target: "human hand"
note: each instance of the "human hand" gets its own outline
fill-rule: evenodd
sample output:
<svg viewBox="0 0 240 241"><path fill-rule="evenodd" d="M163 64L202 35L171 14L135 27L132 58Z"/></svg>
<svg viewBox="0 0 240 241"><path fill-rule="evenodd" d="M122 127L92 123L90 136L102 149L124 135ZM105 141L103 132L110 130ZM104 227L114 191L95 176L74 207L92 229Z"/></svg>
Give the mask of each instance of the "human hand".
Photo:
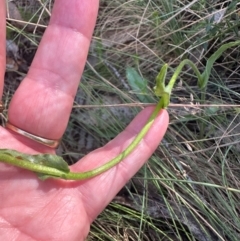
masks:
<svg viewBox="0 0 240 241"><path fill-rule="evenodd" d="M131 154L120 163L108 171L94 178L83 181L69 181L49 179L41 182L34 173L4 164L0 164L0 237L5 240L82 240L87 236L91 223L124 185L137 171L151 155L156 148L165 133L168 123L168 116L166 111L162 111L156 119L146 137ZM98 0L72 0L70 5L66 0L56 0L49 26L45 33L28 74L16 92L10 104L8 115L11 123L30 133L50 139L60 139L67 125L74 98L84 66L98 10ZM153 110L152 106L142 111L123 132L105 146L92 152L77 163L70 167L71 171L80 172L92 169L105 163L123 151L131 142L143 126ZM14 149L28 154L45 153L55 153L53 149L49 148L20 135L1 127L0 132L0 148ZM5 1L0 1L0 78L1 82L0 95L2 94L5 65Z"/></svg>

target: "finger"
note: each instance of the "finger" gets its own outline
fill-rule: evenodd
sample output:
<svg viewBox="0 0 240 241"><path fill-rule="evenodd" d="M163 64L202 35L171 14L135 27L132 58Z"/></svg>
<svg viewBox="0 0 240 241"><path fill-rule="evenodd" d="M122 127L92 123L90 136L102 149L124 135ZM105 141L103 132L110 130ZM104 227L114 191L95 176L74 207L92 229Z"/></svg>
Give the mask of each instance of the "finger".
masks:
<svg viewBox="0 0 240 241"><path fill-rule="evenodd" d="M7 1L0 1L0 99L1 101L3 90L3 86L4 78L6 63L6 13L5 2Z"/></svg>
<svg viewBox="0 0 240 241"><path fill-rule="evenodd" d="M0 126L0 143L1 149L11 149L19 151L27 154L31 154L48 153L55 154L55 150L51 148L46 147L42 145L40 145L36 142L32 142L32 140L24 137L25 136L19 135L14 134L16 133L10 132L6 129Z"/></svg>
<svg viewBox="0 0 240 241"><path fill-rule="evenodd" d="M140 168L149 158L157 147L167 129L169 119L168 114L165 110L162 110L154 122L149 131L144 138L133 152L121 162L119 164L108 171L90 180L84 181L84 184L79 187L86 205L87 211L92 220L97 216L114 197L116 194L126 183ZM83 171L90 170L105 163L115 157L125 149L133 140L142 128L153 110L153 108L147 108L139 114L123 132L105 146L88 155L79 162L72 166L73 171L81 172Z"/></svg>
<svg viewBox="0 0 240 241"><path fill-rule="evenodd" d="M71 110L74 98L85 63L90 42L96 19L98 8L98 0L74 0L70 1L60 0L56 0L54 6L49 26L46 30L28 74L16 92L11 102L9 110L9 119L12 124L26 131L36 135L50 139L58 139L62 136L67 124Z"/></svg>

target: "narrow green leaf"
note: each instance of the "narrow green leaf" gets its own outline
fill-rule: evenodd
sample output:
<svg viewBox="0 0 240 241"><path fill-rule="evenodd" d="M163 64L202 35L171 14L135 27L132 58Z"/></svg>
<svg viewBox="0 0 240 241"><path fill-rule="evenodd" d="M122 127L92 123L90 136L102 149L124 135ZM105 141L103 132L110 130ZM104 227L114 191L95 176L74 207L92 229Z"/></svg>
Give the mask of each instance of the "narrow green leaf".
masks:
<svg viewBox="0 0 240 241"><path fill-rule="evenodd" d="M154 88L154 92L156 96L163 96L166 91L165 81L168 67L168 64L164 64L161 69L159 73L156 78L156 86Z"/></svg>
<svg viewBox="0 0 240 241"><path fill-rule="evenodd" d="M202 74L202 78L203 80L202 84L201 81L199 87L202 88L204 88L207 84L208 80L210 76L211 70L215 61L221 56L223 52L227 50L229 48L240 45L240 41L234 41L236 42L231 42L223 45L213 54L210 57L207 61L205 70L204 71Z"/></svg>

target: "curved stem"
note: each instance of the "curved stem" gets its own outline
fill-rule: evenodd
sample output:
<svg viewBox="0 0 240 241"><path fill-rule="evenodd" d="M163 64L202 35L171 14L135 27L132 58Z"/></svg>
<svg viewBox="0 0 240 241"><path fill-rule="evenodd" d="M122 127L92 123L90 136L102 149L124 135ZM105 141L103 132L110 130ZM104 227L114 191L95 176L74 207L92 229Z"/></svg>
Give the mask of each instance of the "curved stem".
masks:
<svg viewBox="0 0 240 241"><path fill-rule="evenodd" d="M162 109L163 105L163 100L161 99L158 103L153 112L149 118L147 122L143 128L138 134L133 141L123 152L113 159L105 164L93 170L81 173L71 173L67 174L67 179L77 180L81 180L90 178L98 175L108 170L120 162L132 152L144 137L145 136L152 125L160 110Z"/></svg>
<svg viewBox="0 0 240 241"><path fill-rule="evenodd" d="M19 160L19 159L13 156L0 152L0 162L3 162L18 167L35 172L42 174L45 174L50 176L64 178L66 173L66 172L59 170L55 168L32 163L27 160L23 159Z"/></svg>
<svg viewBox="0 0 240 241"><path fill-rule="evenodd" d="M170 94L171 92L171 91L179 75L182 70L182 69L185 65L189 65L192 68L196 75L198 79L199 87L200 85L203 81L203 80L202 76L197 67L193 62L187 59L186 59L182 61L181 62L177 68L174 72L174 73L167 86L166 89Z"/></svg>
<svg viewBox="0 0 240 241"><path fill-rule="evenodd" d="M19 167L36 172L42 176L39 178L45 179L49 177L64 178L62 179L81 180L91 178L104 172L108 170L120 162L132 152L144 137L150 128L160 110L163 108L168 106L172 89L182 69L186 64L190 65L197 76L198 80L198 86L205 91L205 88L208 81L213 64L225 50L231 47L235 46L240 45L240 41L235 41L222 45L215 53L211 55L207 62L206 67L203 73L201 74L194 63L187 59L183 60L179 65L175 71L167 86L165 88L165 79L168 65L164 65L161 70L157 78L157 85L154 89L157 96L162 96L146 124L133 141L124 151L115 158L103 165L95 169L85 172L79 173L69 172L69 168L65 166L67 163L63 161L64 166L59 167L54 165L45 165L41 162L34 163L25 156L21 154L16 156L12 155L8 153L3 150L0 150L0 162L4 162Z"/></svg>
<svg viewBox="0 0 240 241"><path fill-rule="evenodd" d="M53 167L45 166L40 164L32 163L27 160L23 159L19 160L16 157L0 152L0 158L1 162L7 163L12 165L36 172L41 175L42 174L46 174L39 178L45 179L49 177L53 177L65 179L70 180L82 180L94 177L108 170L120 162L132 152L144 137L150 128L162 107L163 107L163 100L161 99L158 103L153 112L149 118L146 124L133 141L123 152L113 159L105 164L95 169L85 172L78 173L62 171Z"/></svg>

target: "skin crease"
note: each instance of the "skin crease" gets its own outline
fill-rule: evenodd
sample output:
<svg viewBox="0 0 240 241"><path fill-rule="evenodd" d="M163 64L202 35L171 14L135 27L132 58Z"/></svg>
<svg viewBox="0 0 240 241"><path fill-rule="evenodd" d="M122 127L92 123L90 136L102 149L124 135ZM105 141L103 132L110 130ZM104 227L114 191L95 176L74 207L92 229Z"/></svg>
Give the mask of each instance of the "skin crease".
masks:
<svg viewBox="0 0 240 241"><path fill-rule="evenodd" d="M88 234L91 223L114 197L117 193L148 159L154 151L165 133L168 123L168 115L166 111L162 110L144 139L131 154L115 167L104 173L89 180L75 182L71 181L55 180L40 181L34 173L0 163L0 234L1 240L12 241L47 241L84 240ZM29 132L51 139L59 139L63 134L67 124L73 101L79 82L80 77L83 71L88 49L95 23L99 4L98 0L72 0L70 4L64 0L56 0L49 26L45 33L29 72L12 99L8 113L10 121L15 125ZM92 152L77 163L70 167L72 171L78 172L90 170L105 163L117 155L126 148L143 126L153 110L152 106L141 111L127 128L114 139L105 146ZM54 153L54 151L12 132L0 127L0 148L8 148L31 154L40 153ZM5 0L0 0L0 94L2 94L5 65ZM61 35L61 41L58 40Z"/></svg>

